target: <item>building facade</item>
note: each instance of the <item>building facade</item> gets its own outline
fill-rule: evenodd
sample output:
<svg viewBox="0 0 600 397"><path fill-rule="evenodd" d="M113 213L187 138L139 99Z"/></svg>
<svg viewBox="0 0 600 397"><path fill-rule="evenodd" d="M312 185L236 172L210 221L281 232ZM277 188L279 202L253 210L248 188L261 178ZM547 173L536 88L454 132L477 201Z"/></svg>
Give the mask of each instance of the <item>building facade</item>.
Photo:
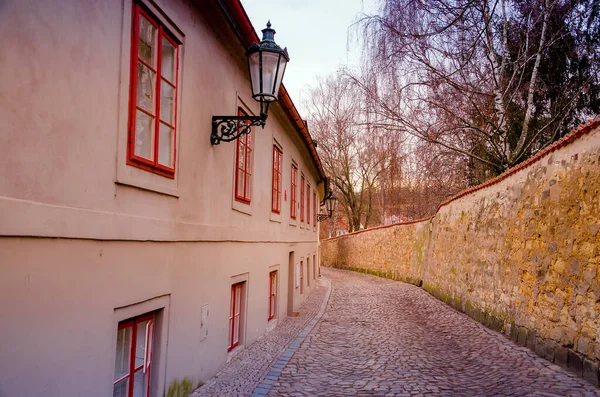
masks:
<svg viewBox="0 0 600 397"><path fill-rule="evenodd" d="M279 102L271 105L266 126L227 144L210 145L211 119L214 115L259 114L259 105L252 98L244 50L258 39L239 0L139 0L91 1L59 0L36 2L9 0L0 5L0 28L5 38L0 73L2 131L0 135L0 305L0 397L57 396L163 396L169 386L186 378L196 382L208 379L236 353L297 311L318 277L318 225L316 221L325 176L310 135L283 86Z"/></svg>

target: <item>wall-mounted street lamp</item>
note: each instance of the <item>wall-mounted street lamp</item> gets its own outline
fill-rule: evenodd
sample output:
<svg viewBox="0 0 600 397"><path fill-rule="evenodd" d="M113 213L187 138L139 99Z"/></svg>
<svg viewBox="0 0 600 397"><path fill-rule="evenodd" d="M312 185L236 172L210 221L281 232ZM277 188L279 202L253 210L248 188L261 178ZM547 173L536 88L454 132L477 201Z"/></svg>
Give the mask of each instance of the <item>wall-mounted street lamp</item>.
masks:
<svg viewBox="0 0 600 397"><path fill-rule="evenodd" d="M320 204L321 207L325 207L323 212L317 215L317 221L321 221L332 217L332 215L336 207L337 201L336 197L335 197L330 189L328 194L323 200Z"/></svg>
<svg viewBox="0 0 600 397"><path fill-rule="evenodd" d="M269 21L266 28L262 30L263 36L260 44L254 43L247 49L246 53L252 90L252 98L260 103L260 116L212 116L212 131L210 139L212 145L218 144L222 141L229 142L234 140L241 136L250 132L252 126L260 126L264 128L266 122L269 104L278 100L279 91L289 57L287 47L283 49L274 42L275 31Z"/></svg>

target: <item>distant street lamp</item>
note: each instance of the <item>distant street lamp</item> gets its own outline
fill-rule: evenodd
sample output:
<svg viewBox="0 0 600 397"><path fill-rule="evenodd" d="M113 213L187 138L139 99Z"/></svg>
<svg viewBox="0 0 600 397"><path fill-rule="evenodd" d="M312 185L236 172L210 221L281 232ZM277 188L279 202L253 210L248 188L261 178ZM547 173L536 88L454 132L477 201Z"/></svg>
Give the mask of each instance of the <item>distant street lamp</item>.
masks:
<svg viewBox="0 0 600 397"><path fill-rule="evenodd" d="M275 31L269 21L266 28L262 30L263 36L260 44L254 43L248 48L245 54L248 59L248 65L253 99L260 103L260 116L212 116L211 145L218 145L221 141L230 142L251 131L251 126L260 126L264 128L266 122L269 104L278 100L279 91L289 57L287 47L283 49L274 42Z"/></svg>
<svg viewBox="0 0 600 397"><path fill-rule="evenodd" d="M317 215L317 220L320 221L331 218L334 211L336 207L337 201L336 197L335 197L330 189L328 194L323 200L320 204L321 207L325 207L325 212Z"/></svg>

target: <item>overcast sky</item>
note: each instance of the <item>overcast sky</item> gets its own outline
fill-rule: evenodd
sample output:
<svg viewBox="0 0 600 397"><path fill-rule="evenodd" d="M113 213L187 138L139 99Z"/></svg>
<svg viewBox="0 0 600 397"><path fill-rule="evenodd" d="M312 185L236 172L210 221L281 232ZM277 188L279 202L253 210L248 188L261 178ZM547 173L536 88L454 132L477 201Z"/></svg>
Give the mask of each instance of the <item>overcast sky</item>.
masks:
<svg viewBox="0 0 600 397"><path fill-rule="evenodd" d="M351 27L361 13L373 14L377 9L377 0L242 0L243 5L259 36L262 37L260 30L264 28L269 19L272 24L272 28L276 30L275 40L280 46L288 48L290 59L283 82L303 117L305 116L301 101L306 97L307 88L315 82L318 76L325 76L345 65L358 63L359 51L355 38L357 31Z"/></svg>

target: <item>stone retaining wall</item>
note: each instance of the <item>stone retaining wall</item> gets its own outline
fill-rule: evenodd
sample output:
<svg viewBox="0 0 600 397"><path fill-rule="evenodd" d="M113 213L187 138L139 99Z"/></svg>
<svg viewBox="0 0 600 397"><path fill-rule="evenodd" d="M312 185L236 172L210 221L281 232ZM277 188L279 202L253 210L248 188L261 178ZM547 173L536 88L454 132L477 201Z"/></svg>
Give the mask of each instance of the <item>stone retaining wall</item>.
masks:
<svg viewBox="0 0 600 397"><path fill-rule="evenodd" d="M321 242L321 265L362 271L419 285L435 296L493 329L503 332L521 345L527 346L549 360L566 367L596 385L600 382L600 233L600 117L515 169L481 186L462 193L441 205L434 217L417 222L370 229Z"/></svg>

